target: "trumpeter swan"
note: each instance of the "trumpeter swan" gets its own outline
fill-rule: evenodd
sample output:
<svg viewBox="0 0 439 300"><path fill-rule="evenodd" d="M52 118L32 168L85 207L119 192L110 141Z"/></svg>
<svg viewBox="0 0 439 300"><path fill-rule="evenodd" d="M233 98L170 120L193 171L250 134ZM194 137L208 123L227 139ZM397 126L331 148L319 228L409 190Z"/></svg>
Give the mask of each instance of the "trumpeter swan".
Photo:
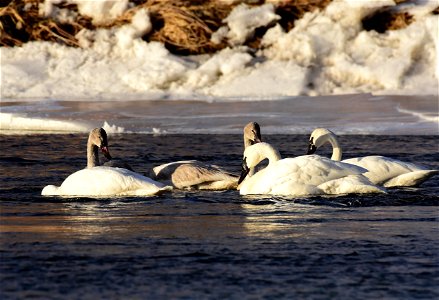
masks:
<svg viewBox="0 0 439 300"><path fill-rule="evenodd" d="M424 167L413 164L400 161L392 158L381 156L368 156L364 157L354 158L343 160L343 162L359 166L369 170L364 174L372 183L386 187L411 186L417 186L434 175L439 173L439 170L430 170ZM331 144L333 148L331 159L337 161L341 161L342 157L342 149L335 134L331 131L325 128L317 128L311 134L308 147L308 154L313 154L320 147L327 143Z"/></svg>
<svg viewBox="0 0 439 300"><path fill-rule="evenodd" d="M300 196L330 194L367 193L385 192L382 188L376 186L369 182L369 180L362 175L366 170L360 167L340 162L336 162L326 158L315 155L308 155L291 158L286 158L282 159L278 151L269 144L263 142L247 147L244 152L241 176L239 180L239 189L241 195L255 194L263 194L293 196ZM269 160L268 166L248 178L248 174L251 168L257 166L264 158Z"/></svg>
<svg viewBox="0 0 439 300"><path fill-rule="evenodd" d="M172 187L155 181L150 178L141 175L127 169L114 167L100 166L99 155L98 156L99 148L107 158L111 159L108 147L107 134L103 128L95 128L90 132L87 145L87 168L78 171L68 176L59 187L53 185L49 185L43 188L41 195L79 196L103 196L126 195L154 195L172 189Z"/></svg>

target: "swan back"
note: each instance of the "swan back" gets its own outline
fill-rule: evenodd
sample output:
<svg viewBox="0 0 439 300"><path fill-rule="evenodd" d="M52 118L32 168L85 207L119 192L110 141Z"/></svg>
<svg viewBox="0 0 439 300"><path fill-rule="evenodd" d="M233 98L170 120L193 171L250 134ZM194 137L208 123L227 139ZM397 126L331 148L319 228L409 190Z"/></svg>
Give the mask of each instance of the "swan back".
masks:
<svg viewBox="0 0 439 300"><path fill-rule="evenodd" d="M47 186L42 190L42 195L80 196L103 196L126 195L154 195L172 189L172 187L166 186L149 178L123 168L117 168L98 166L98 167L82 169L72 174L66 178L60 187L51 186Z"/></svg>
<svg viewBox="0 0 439 300"><path fill-rule="evenodd" d="M204 164L204 163L194 160L190 160L188 161L178 161L158 166L152 169L151 176L156 179L171 184L180 189L185 188L191 188L211 190L235 189L237 185L238 177L230 173L215 165Z"/></svg>

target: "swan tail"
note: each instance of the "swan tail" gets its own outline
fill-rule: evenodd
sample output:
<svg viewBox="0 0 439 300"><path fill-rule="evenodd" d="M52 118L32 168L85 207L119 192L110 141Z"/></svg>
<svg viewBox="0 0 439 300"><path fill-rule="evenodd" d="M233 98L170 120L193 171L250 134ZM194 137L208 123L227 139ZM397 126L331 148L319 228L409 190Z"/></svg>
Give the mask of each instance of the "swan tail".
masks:
<svg viewBox="0 0 439 300"><path fill-rule="evenodd" d="M382 185L385 187L400 187L404 186L409 187L414 187L418 186L430 178L438 174L439 174L439 170L418 170L420 171L416 171L403 174L393 178L387 181Z"/></svg>
<svg viewBox="0 0 439 300"><path fill-rule="evenodd" d="M164 193L165 192L172 191L173 189L173 187L169 185L167 185L159 189L158 194Z"/></svg>
<svg viewBox="0 0 439 300"><path fill-rule="evenodd" d="M41 193L42 196L52 196L59 195L59 187L52 185L48 185L44 187Z"/></svg>

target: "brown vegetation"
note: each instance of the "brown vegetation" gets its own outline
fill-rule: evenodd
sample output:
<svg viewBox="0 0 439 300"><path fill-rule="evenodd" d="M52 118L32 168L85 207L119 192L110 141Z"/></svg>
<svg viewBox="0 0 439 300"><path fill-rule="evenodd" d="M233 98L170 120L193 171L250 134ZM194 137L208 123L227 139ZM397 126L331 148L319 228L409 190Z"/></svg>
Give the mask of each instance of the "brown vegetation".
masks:
<svg viewBox="0 0 439 300"><path fill-rule="evenodd" d="M269 0L249 1L201 0L130 0L135 5L118 18L110 23L95 25L89 17L80 15L76 4L70 4L65 0L56 5L59 9L66 9L76 12L74 20L61 22L50 17L46 18L39 13L39 6L45 0L12 0L0 7L0 46L19 46L29 41L39 40L56 42L70 46L79 47L78 42L75 35L84 28L92 30L98 27L107 27L119 26L130 21L135 12L141 8L148 8L154 30L142 38L148 41L161 41L172 53L183 54L194 54L211 53L228 46L224 44L215 44L211 42L211 34L223 25L222 21L239 2L245 2L251 5L260 5L266 2L276 2L276 12L281 18L278 23L287 31L294 27L294 22L308 12L317 9L323 9L333 0ZM374 30L381 32L402 28L413 21L412 17L406 13L393 13L390 9L364 18L363 25L366 30ZM249 46L255 48L259 47L259 41L268 28L258 28L253 39L247 42ZM396 0L401 3L407 0Z"/></svg>

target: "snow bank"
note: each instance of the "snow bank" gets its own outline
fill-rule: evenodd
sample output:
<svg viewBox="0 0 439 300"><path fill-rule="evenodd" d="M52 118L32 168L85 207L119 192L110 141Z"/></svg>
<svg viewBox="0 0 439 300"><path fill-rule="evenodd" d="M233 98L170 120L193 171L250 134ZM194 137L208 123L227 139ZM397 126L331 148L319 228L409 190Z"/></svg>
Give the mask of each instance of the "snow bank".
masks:
<svg viewBox="0 0 439 300"><path fill-rule="evenodd" d="M228 42L232 46L241 45L254 34L255 28L266 26L275 21L280 19L280 17L274 13L274 8L273 4L267 4L253 8L251 8L245 4L240 4L234 8L227 18L223 21L228 25L221 28L213 34L212 39L213 41L218 43L226 37Z"/></svg>
<svg viewBox="0 0 439 300"><path fill-rule="evenodd" d="M263 49L255 53L244 46L238 46L253 33L254 29L278 20L271 4L252 8L243 5L236 8L225 21L226 27L217 34L216 39L227 38L233 46L210 56L196 56L184 57L173 55L166 50L163 44L143 41L140 37L152 28L147 10L139 10L130 23L117 28L81 32L78 37L83 49L66 47L44 42L34 42L13 48L2 48L1 90L3 99L14 101L22 99L58 99L62 100L109 99L116 101L165 98L222 99L232 98L275 99L286 96L305 95L320 95L371 92L378 94L438 94L439 65L437 61L438 51L438 28L439 16L426 13L433 8L432 1L420 0L404 7L407 12L416 11L416 20L406 28L381 34L374 31L363 31L361 25L362 17L382 7L395 4L390 0L342 0L332 2L325 10L308 13L296 23L293 29L285 33L279 25L268 30L262 40ZM104 21L98 13L107 12L112 19L125 9L128 1L79 1L83 7L82 13L93 7L95 11L94 20ZM48 7L57 0L46 0L45 13L53 13Z"/></svg>

